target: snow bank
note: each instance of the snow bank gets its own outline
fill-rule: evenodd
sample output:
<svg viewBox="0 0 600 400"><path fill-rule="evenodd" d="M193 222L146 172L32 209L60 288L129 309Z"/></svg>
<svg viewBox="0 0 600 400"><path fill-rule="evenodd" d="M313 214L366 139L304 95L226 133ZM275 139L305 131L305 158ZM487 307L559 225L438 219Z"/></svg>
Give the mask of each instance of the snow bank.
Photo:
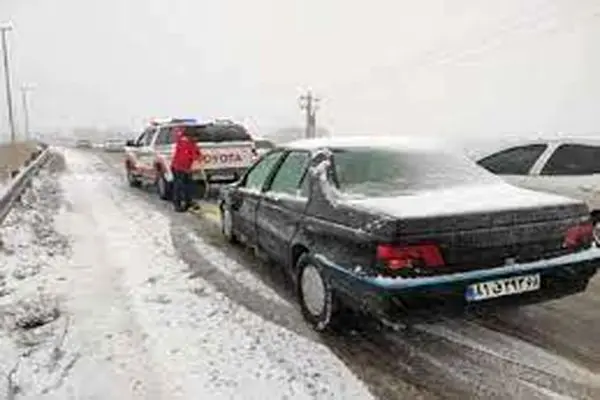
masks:
<svg viewBox="0 0 600 400"><path fill-rule="evenodd" d="M17 392L23 394L35 386L35 392L41 393L58 382L64 370L64 364L72 355L61 351L56 341L61 335L65 319L62 313L60 299L55 288L62 278L57 274L56 266L64 263L69 253L69 240L53 230L53 218L60 205L60 188L54 177L43 171L39 178L33 181L32 188L26 192L4 222L0 232L0 374L7 378L0 381L0 392L8 399Z"/></svg>

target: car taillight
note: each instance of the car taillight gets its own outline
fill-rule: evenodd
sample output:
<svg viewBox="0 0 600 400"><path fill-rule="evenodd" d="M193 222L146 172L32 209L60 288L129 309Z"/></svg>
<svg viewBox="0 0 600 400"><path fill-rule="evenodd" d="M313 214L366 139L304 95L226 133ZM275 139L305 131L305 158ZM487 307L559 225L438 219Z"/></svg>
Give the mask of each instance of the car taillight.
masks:
<svg viewBox="0 0 600 400"><path fill-rule="evenodd" d="M568 229L565 235L564 239L563 246L570 249L575 249L592 243L594 234L594 226L590 221L589 223L585 223L574 226Z"/></svg>
<svg viewBox="0 0 600 400"><path fill-rule="evenodd" d="M443 266L445 263L438 246L432 244L428 244L408 246L401 246L390 244L378 244L376 255L378 260L384 263L386 267L392 270L398 270L403 268L418 267L436 267Z"/></svg>

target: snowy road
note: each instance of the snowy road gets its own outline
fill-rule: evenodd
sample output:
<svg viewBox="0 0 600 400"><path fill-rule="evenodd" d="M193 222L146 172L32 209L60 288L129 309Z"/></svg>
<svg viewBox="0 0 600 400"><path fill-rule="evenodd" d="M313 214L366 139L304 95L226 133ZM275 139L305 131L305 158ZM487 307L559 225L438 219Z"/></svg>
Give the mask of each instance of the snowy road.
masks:
<svg viewBox="0 0 600 400"><path fill-rule="evenodd" d="M2 274L7 277L1 303L6 311L42 293L42 315L53 321L29 331L16 323L25 317L5 312L1 343L2 373L7 376L20 354L25 354L9 380L14 398L142 398L146 399L205 398L274 398L398 399L415 398L600 399L600 282L596 279L586 294L541 306L533 306L487 318L456 319L414 326L410 331L399 333L364 331L321 337L306 329L279 269L258 261L244 251L224 244L213 219L172 213L171 207L147 191L128 188L123 179L119 155L65 150L68 169L63 175L48 175L37 179L31 206L15 209L1 233L6 245ZM60 309L58 318L50 311Z"/></svg>

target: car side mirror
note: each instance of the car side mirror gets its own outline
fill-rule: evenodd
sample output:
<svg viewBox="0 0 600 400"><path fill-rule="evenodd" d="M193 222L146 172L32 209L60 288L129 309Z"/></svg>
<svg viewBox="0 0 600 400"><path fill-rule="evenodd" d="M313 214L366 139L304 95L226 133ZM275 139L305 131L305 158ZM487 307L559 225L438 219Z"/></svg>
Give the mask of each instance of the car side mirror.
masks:
<svg viewBox="0 0 600 400"><path fill-rule="evenodd" d="M126 146L129 147L135 147L136 145L135 141L133 140L127 140L126 142Z"/></svg>

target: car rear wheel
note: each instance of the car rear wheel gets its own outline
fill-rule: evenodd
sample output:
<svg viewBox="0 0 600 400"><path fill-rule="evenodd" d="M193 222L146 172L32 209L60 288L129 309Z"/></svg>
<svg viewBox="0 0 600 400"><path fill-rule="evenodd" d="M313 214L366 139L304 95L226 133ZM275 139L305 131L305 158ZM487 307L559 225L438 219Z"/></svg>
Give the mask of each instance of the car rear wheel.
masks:
<svg viewBox="0 0 600 400"><path fill-rule="evenodd" d="M159 197L163 200L171 200L172 191L172 187L171 183L166 180L164 176L162 176L162 175L158 177L157 182L156 184Z"/></svg>
<svg viewBox="0 0 600 400"><path fill-rule="evenodd" d="M221 230L224 237L228 242L234 244L238 242L233 229L233 221L231 212L224 204L221 208Z"/></svg>
<svg viewBox="0 0 600 400"><path fill-rule="evenodd" d="M141 186L141 182L138 179L133 173L133 171L129 168L127 168L126 172L127 180L128 182L130 187L139 187Z"/></svg>
<svg viewBox="0 0 600 400"><path fill-rule="evenodd" d="M323 275L322 270L307 252L299 258L297 265L298 276L297 283L297 290L302 313L306 321L311 325L313 329L319 332L325 331L333 325L337 321L336 302L335 294L329 282Z"/></svg>

